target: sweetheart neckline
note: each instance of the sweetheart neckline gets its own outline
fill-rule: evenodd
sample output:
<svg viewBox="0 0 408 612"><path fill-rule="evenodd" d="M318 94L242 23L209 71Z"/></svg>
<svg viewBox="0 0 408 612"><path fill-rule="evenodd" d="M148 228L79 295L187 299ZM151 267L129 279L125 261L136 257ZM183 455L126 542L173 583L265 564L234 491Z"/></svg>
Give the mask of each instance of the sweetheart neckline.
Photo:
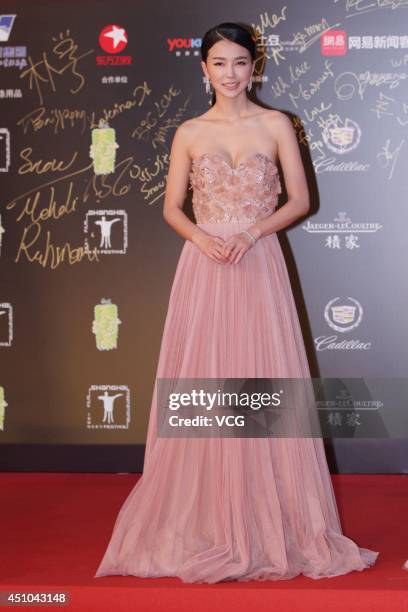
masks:
<svg viewBox="0 0 408 612"><path fill-rule="evenodd" d="M231 166L231 165L221 154L215 153L203 153L193 158L192 159L192 163L193 167L200 159L207 157L216 157L220 159L225 164L229 167L232 172L236 172L240 167L246 164L249 160L258 156L262 157L273 165L277 168L277 165L273 159L267 155L260 152L256 152L249 155L245 159L238 163L236 167Z"/></svg>

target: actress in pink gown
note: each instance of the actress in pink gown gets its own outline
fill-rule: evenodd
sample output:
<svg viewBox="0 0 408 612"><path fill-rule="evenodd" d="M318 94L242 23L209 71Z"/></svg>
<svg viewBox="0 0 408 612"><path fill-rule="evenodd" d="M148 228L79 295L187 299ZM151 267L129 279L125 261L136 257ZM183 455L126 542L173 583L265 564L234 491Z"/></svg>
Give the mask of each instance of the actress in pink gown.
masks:
<svg viewBox="0 0 408 612"><path fill-rule="evenodd" d="M289 579L300 574L316 579L341 575L373 565L379 553L359 546L343 534L323 444L322 438L166 438L157 436L156 406L157 388L155 384L149 421L143 474L120 509L108 546L95 576L130 575L141 577L177 576L186 583ZM184 243L173 281L156 374L157 378L311 378L304 343L286 266L276 232L258 239L237 264L223 264L209 258L189 239ZM249 155L234 168L218 153L204 152L193 160L189 177L193 193L193 209L197 225L209 234L227 238L247 229L257 220L273 213L281 190L278 169L273 159L259 151Z"/></svg>

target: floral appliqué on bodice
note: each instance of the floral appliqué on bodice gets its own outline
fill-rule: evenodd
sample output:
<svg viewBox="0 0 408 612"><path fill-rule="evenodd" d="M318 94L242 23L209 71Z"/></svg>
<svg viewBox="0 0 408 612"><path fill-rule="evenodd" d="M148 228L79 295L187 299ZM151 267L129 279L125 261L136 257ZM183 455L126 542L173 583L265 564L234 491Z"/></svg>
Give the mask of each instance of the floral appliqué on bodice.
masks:
<svg viewBox="0 0 408 612"><path fill-rule="evenodd" d="M192 203L194 215L197 223L212 223L216 222L225 223L236 221L245 222L253 222L272 213L277 204L278 198L281 188L277 166L269 157L261 153L255 153L244 160L234 169L220 154L203 154L193 159L192 166L189 176L193 192Z"/></svg>

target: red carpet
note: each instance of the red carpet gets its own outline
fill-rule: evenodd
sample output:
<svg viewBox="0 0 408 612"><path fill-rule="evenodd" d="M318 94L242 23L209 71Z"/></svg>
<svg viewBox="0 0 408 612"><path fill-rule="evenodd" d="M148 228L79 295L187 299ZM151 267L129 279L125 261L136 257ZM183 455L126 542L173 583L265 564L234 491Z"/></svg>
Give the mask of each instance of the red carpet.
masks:
<svg viewBox="0 0 408 612"><path fill-rule="evenodd" d="M2 473L0 477L2 494L1 515L1 574L0 591L30 592L37 591L60 591L69 593L69 604L63 607L47 606L50 610L146 611L187 612L241 610L281 612L307 610L336 612L342 610L408 612L408 571L401 569L408 556L408 475L332 475L344 532L360 545L380 552L376 565L361 572L354 572L340 577L315 580L301 576L288 581L206 584L183 584L179 578L141 579L132 576L92 578L108 542L117 512L139 475L31 473Z"/></svg>

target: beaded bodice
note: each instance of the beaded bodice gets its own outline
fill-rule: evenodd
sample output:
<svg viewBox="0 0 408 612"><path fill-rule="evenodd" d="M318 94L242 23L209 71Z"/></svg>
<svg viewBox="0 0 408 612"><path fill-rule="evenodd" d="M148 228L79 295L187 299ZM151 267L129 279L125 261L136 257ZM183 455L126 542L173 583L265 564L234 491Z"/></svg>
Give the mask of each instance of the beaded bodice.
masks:
<svg viewBox="0 0 408 612"><path fill-rule="evenodd" d="M272 213L276 206L281 187L277 166L269 157L261 153L256 153L248 157L234 168L219 154L209 154L205 153L193 159L190 175L190 181L193 191L192 203L194 215L198 223L210 223L217 222L226 223L234 221L253 222Z"/></svg>

